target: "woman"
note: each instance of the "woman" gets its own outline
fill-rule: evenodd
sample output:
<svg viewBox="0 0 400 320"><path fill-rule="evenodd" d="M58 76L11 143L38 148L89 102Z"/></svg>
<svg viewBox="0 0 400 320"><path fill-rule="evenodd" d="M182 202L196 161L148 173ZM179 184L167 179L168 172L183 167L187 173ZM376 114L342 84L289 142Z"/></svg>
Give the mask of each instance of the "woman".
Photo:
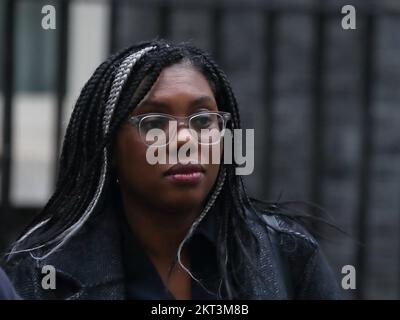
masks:
<svg viewBox="0 0 400 320"><path fill-rule="evenodd" d="M234 173L237 165L211 162L200 145L210 148L216 145L222 151L223 131L241 127L236 100L226 76L208 54L188 44L173 45L158 40L135 45L112 56L98 67L81 92L71 117L64 141L56 190L45 207L14 245L6 267L22 297L37 299L55 298L68 299L278 299L338 298L338 289L333 276L316 242L294 219L273 213L272 208L279 213L279 207L256 208L257 202L251 201L246 193L240 177ZM190 163L149 164L149 151L156 147L157 152L177 153L188 144L196 146ZM48 290L42 288L42 267L49 264L55 268L56 289ZM211 141L204 141L199 129L215 129L220 136ZM165 133L165 137L151 138L151 129Z"/></svg>

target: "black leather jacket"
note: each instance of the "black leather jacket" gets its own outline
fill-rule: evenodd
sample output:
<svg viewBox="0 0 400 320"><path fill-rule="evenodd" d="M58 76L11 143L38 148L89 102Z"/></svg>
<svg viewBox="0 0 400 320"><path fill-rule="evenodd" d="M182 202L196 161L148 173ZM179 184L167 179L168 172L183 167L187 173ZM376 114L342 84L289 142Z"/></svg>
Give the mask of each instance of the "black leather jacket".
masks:
<svg viewBox="0 0 400 320"><path fill-rule="evenodd" d="M125 299L124 271L121 260L121 242L120 231L115 213L105 210L87 222L77 234L58 251L43 260L37 260L27 253L20 254L13 257L4 267L21 297L27 299ZM316 241L296 222L289 218L270 215L266 217L266 224L251 223L252 229L263 245L257 263L265 277L265 281L250 277L245 284L251 293L251 299L340 299L340 290L336 280L327 262ZM56 290L43 289L41 284L44 275L41 268L46 265L53 265L56 271ZM279 231L274 231L266 225L271 225Z"/></svg>

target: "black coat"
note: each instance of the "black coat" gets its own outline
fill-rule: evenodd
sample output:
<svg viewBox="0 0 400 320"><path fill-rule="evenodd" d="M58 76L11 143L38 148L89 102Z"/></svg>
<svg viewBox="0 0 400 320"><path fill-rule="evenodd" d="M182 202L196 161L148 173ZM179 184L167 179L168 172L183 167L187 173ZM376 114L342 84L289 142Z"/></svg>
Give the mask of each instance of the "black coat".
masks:
<svg viewBox="0 0 400 320"><path fill-rule="evenodd" d="M18 295L16 294L14 289L6 275L2 269L0 269L0 300L18 300L20 299Z"/></svg>
<svg viewBox="0 0 400 320"><path fill-rule="evenodd" d="M37 260L27 253L17 255L8 262L4 267L20 295L26 299L125 299L124 271L122 261L120 227L115 213L110 210L106 210L88 220L78 233L72 238L58 251L43 260ZM280 229L278 233L274 231L265 224L251 222L252 229L261 242L262 246L257 264L265 277L265 282L251 276L244 282L251 294L251 299L340 299L340 291L335 278L327 262L316 241L294 220L271 215L266 218L267 222ZM44 290L41 285L44 275L41 268L45 265L51 265L55 267L56 273L56 290Z"/></svg>

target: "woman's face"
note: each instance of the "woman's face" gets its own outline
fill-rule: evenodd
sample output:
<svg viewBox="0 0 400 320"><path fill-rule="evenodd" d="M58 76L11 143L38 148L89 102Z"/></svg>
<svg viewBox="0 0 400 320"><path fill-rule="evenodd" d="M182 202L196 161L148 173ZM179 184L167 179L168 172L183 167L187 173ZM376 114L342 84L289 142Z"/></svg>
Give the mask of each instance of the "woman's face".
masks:
<svg viewBox="0 0 400 320"><path fill-rule="evenodd" d="M189 131L186 125L178 125L175 144L171 140L170 145L158 150L166 152L167 158L167 164L150 164L145 156L149 146L145 144L140 136L138 128L127 123L120 128L117 135L114 153L114 163L117 169L121 189L126 196L145 205L164 211L178 212L189 210L200 209L205 199L215 182L219 171L219 164L212 164L208 161L203 161L207 156L200 153L201 149ZM141 102L130 115L135 116L151 113L162 113L180 117L189 116L200 111L218 111L216 101L212 90L206 78L190 64L181 62L164 69L152 88ZM190 158L199 165L188 170L168 162L169 152L177 152L184 145L191 143L196 144L196 153L190 154ZM211 146L208 152L211 156ZM218 148L222 149L221 142Z"/></svg>

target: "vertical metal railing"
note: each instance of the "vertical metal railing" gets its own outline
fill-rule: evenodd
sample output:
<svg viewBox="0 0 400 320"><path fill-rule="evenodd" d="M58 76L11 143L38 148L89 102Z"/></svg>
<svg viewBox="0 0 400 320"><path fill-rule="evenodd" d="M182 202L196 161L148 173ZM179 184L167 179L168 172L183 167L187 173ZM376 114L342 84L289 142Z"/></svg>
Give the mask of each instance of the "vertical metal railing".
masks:
<svg viewBox="0 0 400 320"><path fill-rule="evenodd" d="M2 149L1 168L2 172L1 177L1 214L3 219L9 216L11 208L10 197L10 191L12 182L11 178L12 166L12 156L13 150L12 146L13 138L12 134L13 112L14 82L15 77L14 62L15 54L14 50L15 40L15 25L16 3L14 0L7 0L4 5L5 9L3 31L4 42L3 49L4 54L2 63L3 67L2 69L4 102L3 122L2 143Z"/></svg>
<svg viewBox="0 0 400 320"><path fill-rule="evenodd" d="M117 38L118 26L118 5L119 1L117 0L110 0L109 3L109 10L110 14L109 15L110 19L109 26L109 53L111 54L118 50Z"/></svg>
<svg viewBox="0 0 400 320"><path fill-rule="evenodd" d="M375 16L371 14L367 14L365 18L365 24L363 34L363 46L360 58L363 62L362 68L363 72L362 79L362 94L361 103L362 107L361 122L361 135L362 139L361 150L361 162L358 185L359 195L357 209L357 224L355 228L360 245L357 246L356 255L357 277L357 290L356 297L362 300L365 296L365 284L367 280L367 258L369 242L368 237L369 213L369 205L371 181L373 142L374 131L373 110L373 98L374 78L373 74L374 68L374 58Z"/></svg>
<svg viewBox="0 0 400 320"><path fill-rule="evenodd" d="M274 169L273 167L275 155L275 116L274 112L275 94L275 82L277 66L277 39L276 35L277 31L277 24L279 17L277 12L271 10L264 13L265 28L264 35L264 50L265 54L263 76L263 83L264 93L263 97L264 101L265 125L264 129L266 134L265 139L265 144L263 152L264 166L263 178L264 192L267 198L270 194L274 179Z"/></svg>
<svg viewBox="0 0 400 320"><path fill-rule="evenodd" d="M59 0L57 11L57 30L58 34L57 41L57 62L55 79L56 77L56 98L54 126L54 158L53 162L54 170L54 180L56 180L58 175L58 161L61 149L62 133L63 129L62 125L63 121L63 108L66 92L66 86L68 70L68 58L69 12L69 0Z"/></svg>
<svg viewBox="0 0 400 320"><path fill-rule="evenodd" d="M311 117L312 115L311 124L312 135L311 148L311 156L310 199L314 204L323 205L323 179L325 168L324 146L325 142L325 117L324 94L324 72L326 40L326 23L328 15L323 10L323 6L322 1L318 1L318 11L314 13L313 22L314 37L313 38L314 43L311 58L312 77L311 84Z"/></svg>
<svg viewBox="0 0 400 320"><path fill-rule="evenodd" d="M211 26L210 30L211 32L210 36L211 48L213 55L214 58L220 65L221 61L223 52L222 51L222 43L223 39L222 34L223 12L223 8L219 5L215 5L211 10Z"/></svg>
<svg viewBox="0 0 400 320"><path fill-rule="evenodd" d="M158 31L158 35L159 37L164 39L169 37L171 33L170 23L171 21L171 6L167 4L163 4L158 7L159 26Z"/></svg>

